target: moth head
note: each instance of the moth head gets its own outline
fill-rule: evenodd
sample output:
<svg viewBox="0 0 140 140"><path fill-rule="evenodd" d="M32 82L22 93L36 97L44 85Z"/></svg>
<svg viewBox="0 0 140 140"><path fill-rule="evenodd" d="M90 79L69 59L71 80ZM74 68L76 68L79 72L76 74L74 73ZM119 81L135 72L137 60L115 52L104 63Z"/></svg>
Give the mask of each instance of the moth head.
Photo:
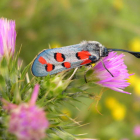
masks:
<svg viewBox="0 0 140 140"><path fill-rule="evenodd" d="M98 51L101 58L102 57L108 56L108 52L109 53L107 48L105 47L100 43L96 41L93 41L93 42L96 47L95 46L95 51Z"/></svg>
<svg viewBox="0 0 140 140"><path fill-rule="evenodd" d="M86 49L91 52L94 52L100 56L98 57L103 57L108 56L108 52L109 53L107 48L105 47L100 43L96 41L84 41L81 43L84 47L85 46Z"/></svg>

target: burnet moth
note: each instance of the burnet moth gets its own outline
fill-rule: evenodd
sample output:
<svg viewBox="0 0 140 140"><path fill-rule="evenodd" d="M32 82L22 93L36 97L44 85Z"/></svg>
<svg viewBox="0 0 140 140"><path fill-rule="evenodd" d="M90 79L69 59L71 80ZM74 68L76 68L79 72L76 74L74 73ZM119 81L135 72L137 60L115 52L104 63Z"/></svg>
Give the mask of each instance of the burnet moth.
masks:
<svg viewBox="0 0 140 140"><path fill-rule="evenodd" d="M103 57L104 57L108 56L109 52L114 51L120 51L127 52L133 55L138 58L140 58L140 52L133 52L121 49L110 49L103 46L103 45L96 41L84 41L79 44L67 46L59 48L49 49L44 50L36 56L32 65L32 67L31 69L34 76L41 77L54 74L67 70L74 68L81 67L79 66L87 65L98 62ZM113 76L110 72L105 66L103 62L102 62L105 69Z"/></svg>

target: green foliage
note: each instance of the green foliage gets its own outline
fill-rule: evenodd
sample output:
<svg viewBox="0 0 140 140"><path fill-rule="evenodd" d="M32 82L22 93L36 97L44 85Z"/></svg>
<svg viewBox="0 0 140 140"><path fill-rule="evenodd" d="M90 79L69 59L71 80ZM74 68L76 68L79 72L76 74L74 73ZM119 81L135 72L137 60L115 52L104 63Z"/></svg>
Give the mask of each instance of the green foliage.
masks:
<svg viewBox="0 0 140 140"><path fill-rule="evenodd" d="M30 68L30 64L28 64L23 70L22 68L18 66L18 55L15 57L13 57L8 60L6 60L4 56L2 60L1 59L0 76L0 88L1 98L5 99L10 102L16 104L20 104L23 102L27 102L30 100L31 96L32 90L34 87L34 85L38 83L40 86L40 90L37 102L36 103L38 106L44 108L47 113L48 113L47 117L49 121L50 125L48 131L47 129L47 134L48 138L46 139L67 139L74 140L79 135L72 134L67 131L67 129L73 129L77 124L81 125L80 124L69 116L62 112L61 107L63 105L65 105L65 103L78 101L79 102L80 102L78 98L81 97L88 97L89 95L90 94L86 93L87 85L83 82L82 89L79 84L76 84L73 88L74 81L73 81L71 76L73 72L71 71L67 72L63 72L59 74L53 76L49 76L49 75L45 77L37 78L34 77L30 80L28 76L28 72ZM1 107L1 119L3 120L1 123L1 132L5 131L5 133L1 133L1 137L3 137L3 139L8 139L10 138L12 140L12 135L8 133L7 129L8 125L8 119L7 112L5 112ZM69 120L65 121L64 122L63 116L64 116ZM76 83L80 82L81 84L81 80L77 79ZM75 107L77 106L72 105Z"/></svg>

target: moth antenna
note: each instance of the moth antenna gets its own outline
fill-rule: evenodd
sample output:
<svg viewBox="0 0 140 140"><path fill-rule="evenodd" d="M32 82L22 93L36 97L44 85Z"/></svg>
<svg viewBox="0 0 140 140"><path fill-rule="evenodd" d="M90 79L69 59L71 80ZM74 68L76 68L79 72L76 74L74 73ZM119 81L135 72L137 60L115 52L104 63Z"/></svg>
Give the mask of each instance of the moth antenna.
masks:
<svg viewBox="0 0 140 140"><path fill-rule="evenodd" d="M121 49L108 49L108 52L117 51L127 52L135 56L135 57L140 58L140 52L134 52Z"/></svg>
<svg viewBox="0 0 140 140"><path fill-rule="evenodd" d="M105 69L109 72L112 77L114 77L112 73L107 69L103 61L102 62L102 58L101 60L102 64Z"/></svg>

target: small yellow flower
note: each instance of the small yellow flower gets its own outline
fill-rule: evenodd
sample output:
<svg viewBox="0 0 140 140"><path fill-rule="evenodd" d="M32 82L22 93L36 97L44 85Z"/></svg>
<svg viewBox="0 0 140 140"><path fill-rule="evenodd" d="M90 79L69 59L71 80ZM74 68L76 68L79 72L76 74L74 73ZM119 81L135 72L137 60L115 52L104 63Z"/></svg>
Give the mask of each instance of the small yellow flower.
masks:
<svg viewBox="0 0 140 140"><path fill-rule="evenodd" d="M118 103L116 99L112 97L107 97L109 98L105 99L105 103L107 107L111 110L115 108L116 108L116 105L117 107L119 103Z"/></svg>
<svg viewBox="0 0 140 140"><path fill-rule="evenodd" d="M52 43L50 46L50 48L58 48L62 46L58 43Z"/></svg>
<svg viewBox="0 0 140 140"><path fill-rule="evenodd" d="M111 110L111 113L115 121L116 119L118 121L119 120L123 120L125 116L126 112L126 110L125 106L121 105L116 99L112 97L108 97L105 101L106 106Z"/></svg>
<svg viewBox="0 0 140 140"><path fill-rule="evenodd" d="M138 81L140 81L140 77L139 77L135 74L133 75L130 77L129 76L128 82L129 82L131 86L135 86Z"/></svg>
<svg viewBox="0 0 140 140"><path fill-rule="evenodd" d="M130 83L130 85L134 87L135 94L139 96L140 96L140 77L139 76L135 74L136 75L132 75L130 78L129 80L128 78L128 82Z"/></svg>
<svg viewBox="0 0 140 140"><path fill-rule="evenodd" d="M93 68L95 65L95 63L93 63L92 66Z"/></svg>
<svg viewBox="0 0 140 140"><path fill-rule="evenodd" d="M113 7L117 10L121 10L122 9L124 4L123 5L123 0L114 0L113 3Z"/></svg>
<svg viewBox="0 0 140 140"><path fill-rule="evenodd" d="M61 117L63 120L68 120L68 117L71 117L71 113L70 110L67 109L63 109L61 112L64 114ZM67 116L69 116L67 117Z"/></svg>
<svg viewBox="0 0 140 140"><path fill-rule="evenodd" d="M140 38L135 38L130 42L129 47L131 51L136 51L136 52L140 51Z"/></svg>
<svg viewBox="0 0 140 140"><path fill-rule="evenodd" d="M140 79L139 81L135 83L135 85L134 90L136 95L140 96Z"/></svg>
<svg viewBox="0 0 140 140"><path fill-rule="evenodd" d="M126 114L126 110L125 106L121 105L118 105L117 107L112 110L112 115L114 119L115 120L119 121L124 119L124 118Z"/></svg>

